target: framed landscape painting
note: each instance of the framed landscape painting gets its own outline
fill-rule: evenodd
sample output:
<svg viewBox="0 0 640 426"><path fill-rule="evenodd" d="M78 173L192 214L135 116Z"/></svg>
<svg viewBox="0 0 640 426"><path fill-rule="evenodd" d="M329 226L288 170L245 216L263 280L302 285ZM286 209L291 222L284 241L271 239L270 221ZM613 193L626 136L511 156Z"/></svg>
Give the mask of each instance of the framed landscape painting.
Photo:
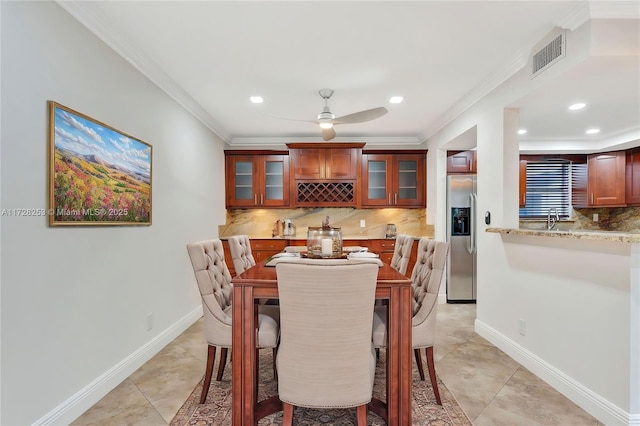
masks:
<svg viewBox="0 0 640 426"><path fill-rule="evenodd" d="M96 120L53 101L49 101L50 130L49 137L49 225L151 225L152 209L152 146Z"/></svg>

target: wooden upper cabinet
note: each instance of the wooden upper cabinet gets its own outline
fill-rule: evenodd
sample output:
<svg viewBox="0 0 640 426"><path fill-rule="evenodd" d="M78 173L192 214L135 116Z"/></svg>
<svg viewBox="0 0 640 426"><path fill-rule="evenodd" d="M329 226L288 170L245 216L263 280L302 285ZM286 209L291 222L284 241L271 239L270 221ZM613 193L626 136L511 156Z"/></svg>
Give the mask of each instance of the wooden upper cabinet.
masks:
<svg viewBox="0 0 640 426"><path fill-rule="evenodd" d="M225 152L226 182L226 207L231 208L262 207L288 207L290 190L289 171L289 157L285 154L261 154L254 151L239 153L232 151L233 153Z"/></svg>
<svg viewBox="0 0 640 426"><path fill-rule="evenodd" d="M296 180L353 180L357 178L358 149L354 148L302 148L291 150L294 178Z"/></svg>
<svg viewBox="0 0 640 426"><path fill-rule="evenodd" d="M520 160L519 171L519 207L526 207L527 179L527 160Z"/></svg>
<svg viewBox="0 0 640 426"><path fill-rule="evenodd" d="M593 154L588 156L588 180L587 187L588 201L589 206L625 206L626 184L626 155L625 151L616 151L607 153Z"/></svg>
<svg viewBox="0 0 640 426"><path fill-rule="evenodd" d="M628 205L640 205L640 146L626 151L626 195L625 200Z"/></svg>
<svg viewBox="0 0 640 426"><path fill-rule="evenodd" d="M426 174L425 163L426 151L399 154L391 153L383 153L369 151L363 155L362 190L362 207L426 207L425 191L426 183Z"/></svg>
<svg viewBox="0 0 640 426"><path fill-rule="evenodd" d="M477 173L477 166L476 151L447 151L447 173L451 174L460 173Z"/></svg>

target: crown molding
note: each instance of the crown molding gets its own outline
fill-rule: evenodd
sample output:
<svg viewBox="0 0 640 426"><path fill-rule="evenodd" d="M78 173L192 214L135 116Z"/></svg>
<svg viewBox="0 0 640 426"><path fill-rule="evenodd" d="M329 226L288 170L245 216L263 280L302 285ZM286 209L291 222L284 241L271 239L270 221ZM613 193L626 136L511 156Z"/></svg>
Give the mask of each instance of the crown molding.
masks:
<svg viewBox="0 0 640 426"><path fill-rule="evenodd" d="M451 108L438 118L430 128L423 134L418 137L424 142L431 137L466 111L502 84L520 70L527 64L527 57L522 53L518 53L503 67L493 74L463 97Z"/></svg>
<svg viewBox="0 0 640 426"><path fill-rule="evenodd" d="M85 7L86 1L76 0L65 1L55 0L58 4L72 16L146 77L160 88L225 142L229 141L230 137L212 117L167 74L152 60L148 56L143 54L139 48L121 36L119 32L107 24L104 17L94 12L89 8Z"/></svg>
<svg viewBox="0 0 640 426"><path fill-rule="evenodd" d="M296 142L313 142L324 143L326 142L316 137L240 137L238 138L232 138L228 145L234 147L249 147L270 145L274 146L283 145ZM413 147L423 145L417 137L342 137L332 139L331 142L362 142L366 143L368 147L373 146L396 146L401 145Z"/></svg>

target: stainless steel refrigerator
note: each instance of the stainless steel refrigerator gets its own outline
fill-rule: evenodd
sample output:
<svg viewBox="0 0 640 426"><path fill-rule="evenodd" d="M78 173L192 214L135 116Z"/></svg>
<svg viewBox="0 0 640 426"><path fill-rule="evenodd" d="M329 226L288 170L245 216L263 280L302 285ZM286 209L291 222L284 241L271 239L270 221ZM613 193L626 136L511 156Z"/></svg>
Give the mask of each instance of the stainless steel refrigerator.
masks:
<svg viewBox="0 0 640 426"><path fill-rule="evenodd" d="M476 175L447 175L447 239L450 243L450 257L447 270L447 303L472 303L476 301L476 228L476 208L477 192Z"/></svg>

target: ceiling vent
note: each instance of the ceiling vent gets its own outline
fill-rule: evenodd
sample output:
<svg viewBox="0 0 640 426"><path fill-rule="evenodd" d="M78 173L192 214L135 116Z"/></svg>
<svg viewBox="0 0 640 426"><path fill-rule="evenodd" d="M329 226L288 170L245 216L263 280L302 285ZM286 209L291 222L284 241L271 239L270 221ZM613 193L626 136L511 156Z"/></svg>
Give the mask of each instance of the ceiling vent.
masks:
<svg viewBox="0 0 640 426"><path fill-rule="evenodd" d="M535 77L563 58L566 53L566 30L557 29L553 31L538 44L534 47L531 59L531 78Z"/></svg>

